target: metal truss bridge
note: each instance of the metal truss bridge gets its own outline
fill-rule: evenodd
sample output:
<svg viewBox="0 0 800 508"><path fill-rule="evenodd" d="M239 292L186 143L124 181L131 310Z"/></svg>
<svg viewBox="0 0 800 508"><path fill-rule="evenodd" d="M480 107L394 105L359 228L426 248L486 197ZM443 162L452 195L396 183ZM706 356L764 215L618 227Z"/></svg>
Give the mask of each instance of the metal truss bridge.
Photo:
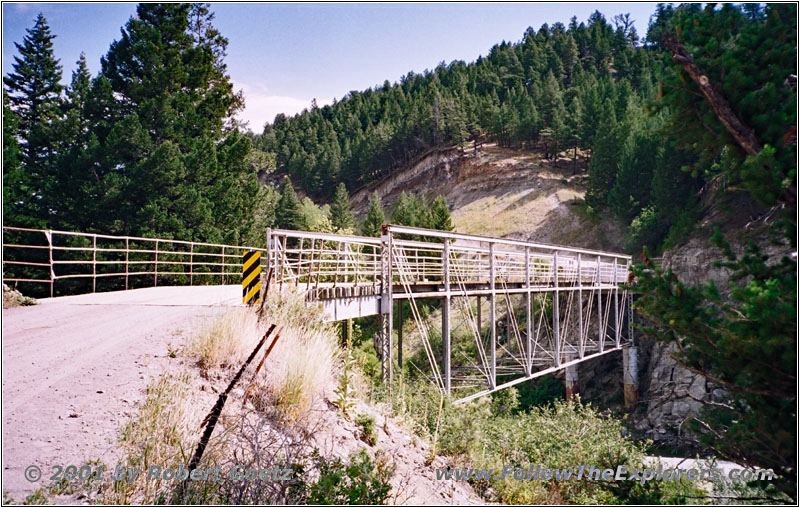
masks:
<svg viewBox="0 0 800 508"><path fill-rule="evenodd" d="M266 259L267 286L305 291L308 302L321 305L328 320L337 321L372 315L383 317L378 345L384 379L392 381L396 364L403 366L403 308L408 309L420 338L421 350L415 350L414 365L443 392L464 402L512 385L566 368L568 393L578 363L633 345L631 295L625 287L632 258L614 253L384 224L380 238L268 229L266 249L163 239L3 227L3 257L4 283L49 285L49 295L71 293L106 291L165 285L197 285L241 283L243 252L260 250ZM626 390L635 388L635 349L631 348L623 358ZM432 307L441 312L441 326L433 325L427 315Z"/></svg>
<svg viewBox="0 0 800 508"><path fill-rule="evenodd" d="M402 365L402 307L399 303L405 301L415 322L428 364L426 375L444 394L458 396L457 404L633 345L631 296L625 287L632 258L627 255L560 246L384 224L380 238L268 229L267 262L270 283L282 289L290 285L305 291L308 301L321 304L328 319L334 321L381 314L380 350L384 379L392 380L395 367L394 314L399 312L397 336L397 363ZM439 331L426 320L419 303L427 298L440 301L441 325ZM488 322L481 320L488 302Z"/></svg>

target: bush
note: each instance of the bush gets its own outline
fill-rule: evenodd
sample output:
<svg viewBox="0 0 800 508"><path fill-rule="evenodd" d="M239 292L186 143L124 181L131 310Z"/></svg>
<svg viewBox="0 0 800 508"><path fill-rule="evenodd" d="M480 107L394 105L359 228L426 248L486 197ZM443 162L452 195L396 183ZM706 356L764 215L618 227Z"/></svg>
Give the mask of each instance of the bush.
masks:
<svg viewBox="0 0 800 508"><path fill-rule="evenodd" d="M303 500L308 504L343 505L373 505L384 504L388 499L391 489L390 480L394 472L383 457L379 455L374 462L363 448L349 457L349 461L346 465L341 459L326 460L315 452L313 458L316 466L319 470L319 477L317 481L305 487L308 496Z"/></svg>
<svg viewBox="0 0 800 508"><path fill-rule="evenodd" d="M375 446L377 439L377 432L375 426L375 419L366 414L362 414L356 417L355 422L362 430L362 439L371 446Z"/></svg>
<svg viewBox="0 0 800 508"><path fill-rule="evenodd" d="M514 387L509 387L509 388L496 392L491 395L492 402L491 411L494 416L507 416L515 412L519 405L519 391Z"/></svg>
<svg viewBox="0 0 800 508"><path fill-rule="evenodd" d="M23 296L22 293L17 290L13 290L3 283L3 309L18 306L29 306L36 305L38 302L33 298Z"/></svg>
<svg viewBox="0 0 800 508"><path fill-rule="evenodd" d="M626 439L622 421L602 415L592 407L578 402L555 401L550 405L514 412L516 394L501 395L504 390L491 397L484 397L464 405L454 406L445 398L437 442L442 454L454 456L455 467L490 468L500 471L506 464L526 468L531 464L560 469L582 464L614 469L621 464L642 468L646 445ZM510 504L601 504L679 502L686 500L681 496L698 494L691 485L675 482L649 482L643 486L635 482L590 482L583 480L517 481L507 476L506 480L487 480L473 481L473 487L489 501ZM390 400L396 414L406 420L421 436L430 437L435 432L440 396L431 384L421 383L417 385L396 387Z"/></svg>
<svg viewBox="0 0 800 508"><path fill-rule="evenodd" d="M559 379L550 375L546 375L518 385L516 387L519 392L519 404L518 411L524 411L539 406L545 405L565 398L565 387L563 382Z"/></svg>
<svg viewBox="0 0 800 508"><path fill-rule="evenodd" d="M631 222L626 243L626 249L630 252L641 252L642 246L646 246L652 253L658 250L666 234L666 226L662 219L657 214L655 208L651 206L646 208Z"/></svg>

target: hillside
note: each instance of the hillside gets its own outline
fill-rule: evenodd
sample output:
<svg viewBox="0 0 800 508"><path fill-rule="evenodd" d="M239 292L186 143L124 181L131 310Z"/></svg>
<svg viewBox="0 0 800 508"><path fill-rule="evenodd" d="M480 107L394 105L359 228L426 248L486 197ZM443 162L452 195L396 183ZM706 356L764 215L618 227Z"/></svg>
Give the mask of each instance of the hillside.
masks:
<svg viewBox="0 0 800 508"><path fill-rule="evenodd" d="M492 144L486 144L476 152L470 150L461 155L457 149L438 151L425 157L406 169L397 171L375 184L361 189L352 196L353 210L360 216L364 215L371 194L377 191L385 207L394 204L402 192L421 194L431 198L438 195L444 195L451 210L455 230L462 233L495 236L605 250L621 251L623 242L623 225L611 215L596 217L589 214L583 200L586 190L586 174L581 168L573 175L572 162L564 159L555 162L543 159L541 151L505 148Z"/></svg>

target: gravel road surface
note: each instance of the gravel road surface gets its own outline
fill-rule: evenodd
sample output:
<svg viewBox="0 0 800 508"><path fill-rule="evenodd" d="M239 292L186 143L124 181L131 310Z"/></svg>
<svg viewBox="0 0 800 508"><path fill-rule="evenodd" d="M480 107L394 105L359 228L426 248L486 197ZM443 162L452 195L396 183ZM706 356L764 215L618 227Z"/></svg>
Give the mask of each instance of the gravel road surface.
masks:
<svg viewBox="0 0 800 508"><path fill-rule="evenodd" d="M205 286L201 287L166 287L43 299L37 306L3 309L2 333L2 489L19 502L38 487L47 483L55 465L83 465L87 460L101 459L112 469L118 459L116 442L119 430L133 412L151 378L170 368L169 346L183 343L193 329L207 317L228 307L241 305L241 286ZM23 473L28 465L38 465L43 472L42 479L34 483L27 481Z"/></svg>

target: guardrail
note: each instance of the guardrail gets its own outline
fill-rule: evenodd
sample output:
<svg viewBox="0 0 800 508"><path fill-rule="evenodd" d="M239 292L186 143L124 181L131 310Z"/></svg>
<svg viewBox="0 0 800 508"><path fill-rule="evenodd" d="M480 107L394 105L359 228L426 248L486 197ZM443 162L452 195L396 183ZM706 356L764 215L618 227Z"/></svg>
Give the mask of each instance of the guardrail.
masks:
<svg viewBox="0 0 800 508"><path fill-rule="evenodd" d="M245 250L267 251L263 248L166 239L129 236L119 236L3 226L3 281L49 285L49 295L54 297L56 281L71 281L73 287L67 288L67 293L88 292L88 281L91 280L91 292L96 292L100 283L107 289L128 289L132 286L139 287L158 286L159 282L175 285L215 284L238 283L241 276L242 254Z"/></svg>

